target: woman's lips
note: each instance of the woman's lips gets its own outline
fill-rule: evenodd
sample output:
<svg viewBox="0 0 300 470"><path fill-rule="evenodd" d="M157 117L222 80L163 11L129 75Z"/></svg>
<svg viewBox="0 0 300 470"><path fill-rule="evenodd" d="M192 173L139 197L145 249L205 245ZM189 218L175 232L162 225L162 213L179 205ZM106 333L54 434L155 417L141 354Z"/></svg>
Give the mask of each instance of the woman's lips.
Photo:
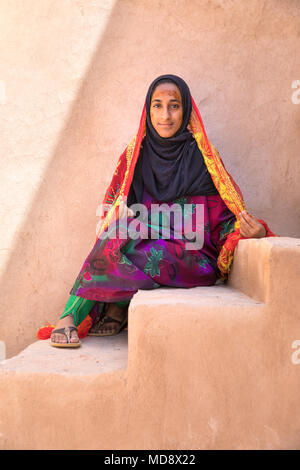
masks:
<svg viewBox="0 0 300 470"><path fill-rule="evenodd" d="M173 125L174 124L161 124L161 123L158 125L165 127L169 127Z"/></svg>

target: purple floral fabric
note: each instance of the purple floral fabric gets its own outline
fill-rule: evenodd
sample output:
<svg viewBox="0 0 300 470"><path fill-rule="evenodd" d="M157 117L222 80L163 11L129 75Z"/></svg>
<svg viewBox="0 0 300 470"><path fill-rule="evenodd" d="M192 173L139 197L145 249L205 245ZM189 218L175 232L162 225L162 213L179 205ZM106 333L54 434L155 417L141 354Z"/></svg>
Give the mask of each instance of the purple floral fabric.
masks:
<svg viewBox="0 0 300 470"><path fill-rule="evenodd" d="M84 263L70 292L73 295L100 302L114 302L130 300L139 289L145 290L158 288L162 286L185 287L206 286L215 284L220 275L217 265L217 258L220 250L228 234L234 230L235 216L227 207L219 195L204 196L186 196L164 204L170 206L176 203L182 210L182 220L188 220L193 230L197 227L196 204L202 204L204 213L203 228L204 241L201 249L186 249L188 241L182 228L181 238L175 238L174 224L171 217L170 235L166 238L150 239L151 229L157 234L161 233L157 219L153 220L149 216L137 225L149 234L149 238L138 237L134 239L128 235L123 239L117 236L109 237L107 232L102 233ZM111 234L117 229L126 234L126 224L119 220L108 225ZM151 214L151 204L158 203L144 190L143 203ZM130 217L126 222L130 222L134 219Z"/></svg>

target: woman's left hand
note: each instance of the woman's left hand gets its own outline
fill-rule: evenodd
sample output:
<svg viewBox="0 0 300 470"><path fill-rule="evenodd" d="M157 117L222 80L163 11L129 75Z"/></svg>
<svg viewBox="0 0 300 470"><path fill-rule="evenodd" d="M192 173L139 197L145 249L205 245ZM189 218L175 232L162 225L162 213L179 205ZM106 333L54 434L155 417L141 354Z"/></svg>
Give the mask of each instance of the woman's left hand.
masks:
<svg viewBox="0 0 300 470"><path fill-rule="evenodd" d="M266 236L266 232L265 228L254 216L249 213L245 211L244 211L239 214L240 218L240 233L243 237L250 238L262 238Z"/></svg>

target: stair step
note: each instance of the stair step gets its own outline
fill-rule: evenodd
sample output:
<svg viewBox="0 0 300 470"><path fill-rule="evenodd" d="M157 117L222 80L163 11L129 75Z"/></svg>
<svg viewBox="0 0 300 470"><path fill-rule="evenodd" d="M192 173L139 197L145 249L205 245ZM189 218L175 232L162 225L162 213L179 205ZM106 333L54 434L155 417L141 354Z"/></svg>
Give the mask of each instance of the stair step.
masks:
<svg viewBox="0 0 300 470"><path fill-rule="evenodd" d="M0 371L14 371L32 373L48 373L67 375L80 375L109 373L118 370L126 370L128 361L128 331L124 330L119 334L114 336L98 337L89 336L81 340L81 347L72 349L50 347L50 340L41 340L33 343L17 355L0 363ZM218 316L219 311L242 312L253 312L265 305L259 301L253 300L230 286L221 285L186 288L163 287L152 291L139 290L135 295L130 306L129 317L129 325L138 311L146 316L152 306L155 310L158 305L161 310L160 317L171 311L176 315L176 311L184 306L184 315L189 316L201 315L202 312L213 309Z"/></svg>
<svg viewBox="0 0 300 470"><path fill-rule="evenodd" d="M68 349L66 348L55 348L50 345L50 339L37 341L29 346L17 355L0 363L0 371L13 371L25 373L38 373L70 375L74 375L79 376L91 374L102 374L125 369L127 368L128 350L128 332L123 330L120 334L114 336L98 337L89 336L81 340L81 347Z"/></svg>
<svg viewBox="0 0 300 470"><path fill-rule="evenodd" d="M200 309L204 306L209 306L214 307L225 306L230 308L235 307L249 307L254 308L257 306L262 306L265 304L258 300L250 298L245 294L228 285L220 284L219 285L184 288L163 287L150 291L140 290L136 293L131 302L131 306L140 306L144 304L149 305L160 305L163 307L175 305L184 305L194 309ZM186 312L188 315L188 310Z"/></svg>
<svg viewBox="0 0 300 470"><path fill-rule="evenodd" d="M80 349L57 349L50 346L49 341L37 341L18 355L0 363L0 449L264 449L299 448L300 411L299 396L300 381L299 368L292 360L294 342L300 337L298 292L299 288L300 240L274 239L241 240L236 253L229 283L205 287L182 288L164 287L153 290L138 290L129 307L128 330L111 337L88 337L83 339Z"/></svg>

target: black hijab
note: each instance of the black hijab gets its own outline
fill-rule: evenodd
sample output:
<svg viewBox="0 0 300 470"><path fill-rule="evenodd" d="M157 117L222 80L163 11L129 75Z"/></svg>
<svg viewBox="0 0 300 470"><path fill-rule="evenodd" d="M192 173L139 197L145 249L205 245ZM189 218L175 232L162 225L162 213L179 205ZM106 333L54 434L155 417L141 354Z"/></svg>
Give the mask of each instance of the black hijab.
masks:
<svg viewBox="0 0 300 470"><path fill-rule="evenodd" d="M192 133L187 129L192 109L192 101L190 91L184 80L174 75L162 75L155 79L149 87L146 98L146 135L142 142L140 153L136 165L132 182L127 201L128 206L136 202L141 203L144 187L153 198L160 202L169 202L186 195L199 195L218 194L204 161L202 153L199 149ZM150 114L151 99L155 88L162 82L172 82L179 88L182 97L183 113L182 124L174 136L167 138L161 137L156 131L151 123Z"/></svg>

